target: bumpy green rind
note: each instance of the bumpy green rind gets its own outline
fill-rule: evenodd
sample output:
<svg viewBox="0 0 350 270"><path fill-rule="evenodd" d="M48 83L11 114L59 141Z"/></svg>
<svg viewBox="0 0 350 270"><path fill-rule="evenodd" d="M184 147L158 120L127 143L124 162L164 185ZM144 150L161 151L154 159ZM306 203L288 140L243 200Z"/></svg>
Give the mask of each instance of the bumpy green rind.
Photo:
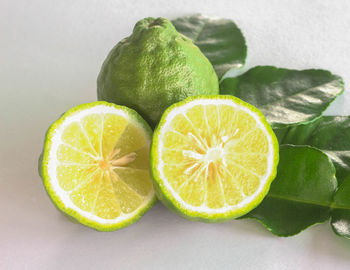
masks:
<svg viewBox="0 0 350 270"><path fill-rule="evenodd" d="M171 22L163 18L145 18L135 25L132 35L119 42L110 52L103 64L97 82L97 88L98 99L130 107L134 109L145 118L152 127L157 124L164 110L172 104L182 100L189 96L219 94L218 79L213 67L209 61L192 41L183 35L177 32Z"/></svg>
<svg viewBox="0 0 350 270"><path fill-rule="evenodd" d="M261 112L253 106L235 97L220 95L206 96L189 97L185 100L172 105L165 111L159 123L154 132L151 148L151 171L153 178L155 190L158 198L168 209L187 219L194 221L199 221L211 223L228 221L241 216L247 213L259 205L269 191L270 186L276 175L277 171L277 166L279 159L279 153L278 151L279 147L278 142L274 133ZM158 168L158 162L159 158L158 153L160 131L164 125L168 114L175 108L180 107L194 100L198 100L199 99L210 99L214 101L220 99L228 99L234 101L235 103L245 107L257 114L261 122L262 122L272 139L273 147L275 153L273 162L274 166L270 176L267 180L263 190L251 203L240 209L224 213L211 214L190 210L185 208L173 197L171 193L164 184L164 179L161 179Z"/></svg>
<svg viewBox="0 0 350 270"><path fill-rule="evenodd" d="M45 188L51 200L57 209L63 213L70 220L76 223L80 223L98 231L114 231L128 226L138 221L157 201L156 196L154 196L150 202L136 213L134 217L116 224L102 224L95 221L92 221L70 208L66 207L63 202L58 196L53 189L50 182L50 177L47 170L48 158L52 143L52 138L56 130L65 120L65 119L73 114L95 106L103 105L113 107L119 110L123 110L145 130L150 139L152 136L152 130L142 117L135 111L126 107L117 105L102 101L89 103L80 105L70 109L66 112L56 121L50 126L46 133L44 143L43 149L38 161L39 174L42 179Z"/></svg>

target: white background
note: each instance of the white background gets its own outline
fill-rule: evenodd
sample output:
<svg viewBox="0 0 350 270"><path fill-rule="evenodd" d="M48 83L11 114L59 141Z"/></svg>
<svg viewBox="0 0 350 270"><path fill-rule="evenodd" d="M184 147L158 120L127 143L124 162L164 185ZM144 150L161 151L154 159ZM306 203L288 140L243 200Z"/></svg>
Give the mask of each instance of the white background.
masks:
<svg viewBox="0 0 350 270"><path fill-rule="evenodd" d="M207 224L187 221L170 212L159 203L137 223L119 231L108 233L100 233L81 225L72 223L56 210L46 194L37 172L37 159L40 153L46 128L62 113L77 104L96 101L96 78L102 63L110 49L121 39L130 34L136 21L146 16L162 16L170 19L198 12L233 19L241 28L247 40L248 50L247 68L260 64L302 69L309 68L319 68L328 69L344 78L346 84L350 85L350 1L280 1L219 1L156 1L106 0L102 1L40 0L0 0L0 265L0 269L265 269L350 269L350 240L343 239L333 234L328 223L314 226L294 237L279 238L271 234L255 221L235 221L219 224ZM346 92L328 109L327 114L350 114L350 93Z"/></svg>

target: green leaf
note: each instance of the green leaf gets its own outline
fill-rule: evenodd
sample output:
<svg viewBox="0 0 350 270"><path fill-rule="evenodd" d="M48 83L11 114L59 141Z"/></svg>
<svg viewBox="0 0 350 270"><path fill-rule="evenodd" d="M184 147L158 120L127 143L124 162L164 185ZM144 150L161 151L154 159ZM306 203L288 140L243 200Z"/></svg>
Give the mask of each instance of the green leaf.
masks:
<svg viewBox="0 0 350 270"><path fill-rule="evenodd" d="M281 144L308 145L318 148L327 154L332 160L335 166L336 170L337 179L340 184L343 180L350 175L350 116L323 116L314 121L304 125L300 125L288 128L285 133L282 139L279 134Z"/></svg>
<svg viewBox="0 0 350 270"><path fill-rule="evenodd" d="M288 127L285 128L276 129L273 129L273 130L280 145L282 144L284 136L285 136L288 131Z"/></svg>
<svg viewBox="0 0 350 270"><path fill-rule="evenodd" d="M268 66L258 66L251 69L242 75L234 78L225 78L220 84L220 93L232 95L237 97L255 106L262 111L269 123L275 128L281 128L302 123L307 123L320 116L323 112L335 98L343 92L343 82L342 78L324 70L293 70Z"/></svg>
<svg viewBox="0 0 350 270"><path fill-rule="evenodd" d="M332 213L331 224L333 231L338 235L350 239L350 177L348 177L340 186L334 196L334 201L332 205Z"/></svg>
<svg viewBox="0 0 350 270"><path fill-rule="evenodd" d="M330 207L333 195L337 186L335 175L335 169L328 156L319 150L308 146L301 146L285 145L280 147L280 159L276 179L273 181L269 192L261 204L243 218L253 218L259 221L273 233L280 236L289 236L294 235L314 224L323 222L329 219L330 215Z"/></svg>
<svg viewBox="0 0 350 270"><path fill-rule="evenodd" d="M232 68L235 69L239 69L243 67L247 54L247 48L243 34L233 21L227 19L213 18L198 14L190 16L182 17L173 20L172 22L177 30L179 32L191 39L200 49L212 64L219 78L228 70Z"/></svg>

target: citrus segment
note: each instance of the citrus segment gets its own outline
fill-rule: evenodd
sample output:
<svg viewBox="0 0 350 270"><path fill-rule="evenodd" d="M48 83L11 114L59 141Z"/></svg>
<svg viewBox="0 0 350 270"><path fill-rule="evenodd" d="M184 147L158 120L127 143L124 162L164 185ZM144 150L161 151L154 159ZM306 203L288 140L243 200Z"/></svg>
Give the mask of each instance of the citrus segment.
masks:
<svg viewBox="0 0 350 270"><path fill-rule="evenodd" d="M138 158L137 158L129 163L127 167L139 169L146 170L149 172L149 160L150 148L148 144L147 146L135 151L133 151Z"/></svg>
<svg viewBox="0 0 350 270"><path fill-rule="evenodd" d="M58 161L62 162L71 163L92 164L96 161L95 160L94 157L89 154L89 153L81 151L78 149L69 145L63 144L59 145L57 153L57 157Z"/></svg>
<svg viewBox="0 0 350 270"><path fill-rule="evenodd" d="M121 167L119 168L115 168L114 171L117 177L138 194L142 196L146 196L152 188L152 184L149 180L149 170L141 169L137 169L125 167Z"/></svg>
<svg viewBox="0 0 350 270"><path fill-rule="evenodd" d="M208 175L206 179L207 186L206 187L206 199L205 203L206 207L210 208L211 209L216 209L224 207L225 203L224 192L222 186L221 179L220 179L218 174L216 165L213 163L211 163L207 165L208 171Z"/></svg>
<svg viewBox="0 0 350 270"><path fill-rule="evenodd" d="M142 202L142 196L135 191L115 175L114 175L112 183L113 183L113 188L117 199L120 205L121 209L123 213L129 213L137 209Z"/></svg>
<svg viewBox="0 0 350 270"><path fill-rule="evenodd" d="M79 123L75 122L74 122L67 126L63 133L61 137L62 141L63 142L84 152L92 153L96 154L96 152L92 147L86 134Z"/></svg>
<svg viewBox="0 0 350 270"><path fill-rule="evenodd" d="M94 205L93 212L98 216L105 219L113 219L118 217L123 212L124 212L121 206L117 196L115 194L114 188L109 175L105 172L100 179L100 187L98 191Z"/></svg>
<svg viewBox="0 0 350 270"><path fill-rule="evenodd" d="M68 165L61 165L57 166L57 179L60 186L60 187L66 191L70 191L77 187L79 185L83 184L84 182L89 180L93 173L94 173L98 170L97 166L93 165L76 165L70 164Z"/></svg>
<svg viewBox="0 0 350 270"><path fill-rule="evenodd" d="M47 134L44 150L42 173L45 186L50 196L59 209L75 218L82 223L99 230L114 230L125 226L137 220L155 202L155 196L149 172L149 158L151 131L145 121L133 111L127 108L103 102L97 102L79 106L70 110L51 126Z"/></svg>
<svg viewBox="0 0 350 270"><path fill-rule="evenodd" d="M107 158L110 153L112 153L113 150L121 136L128 124L126 119L123 117L119 115L111 114L105 114L104 116L103 127L102 149L104 159L105 158Z"/></svg>
<svg viewBox="0 0 350 270"><path fill-rule="evenodd" d="M262 114L254 107L236 98L228 96L198 96L175 104L166 110L154 134L151 155L152 173L158 191L163 202L170 207L186 217L211 221L222 220L243 215L258 205L266 194L272 181L275 177L278 160L278 144L275 136Z"/></svg>
<svg viewBox="0 0 350 270"><path fill-rule="evenodd" d="M128 124L125 129L120 138L117 142L115 146L115 148L120 149L120 152L117 154L120 156L139 150L144 147L147 143L147 139L144 135L144 132L137 126L133 124Z"/></svg>
<svg viewBox="0 0 350 270"><path fill-rule="evenodd" d="M81 123L84 130L87 135L89 142L92 146L94 150L94 152L99 153L101 153L102 149L102 144L103 124L103 119L102 115L94 113L93 114L86 116L81 119Z"/></svg>
<svg viewBox="0 0 350 270"><path fill-rule="evenodd" d="M70 192L68 193L71 200L79 209L89 212L92 212L94 209L95 201L97 200L98 196L98 191L103 187L102 182L102 174L96 170L90 177L81 180L83 180L80 184Z"/></svg>
<svg viewBox="0 0 350 270"><path fill-rule="evenodd" d="M238 183L228 171L223 171L220 178L223 190L224 191L225 201L226 204L231 206L235 205L239 203L243 200L243 194L241 185Z"/></svg>

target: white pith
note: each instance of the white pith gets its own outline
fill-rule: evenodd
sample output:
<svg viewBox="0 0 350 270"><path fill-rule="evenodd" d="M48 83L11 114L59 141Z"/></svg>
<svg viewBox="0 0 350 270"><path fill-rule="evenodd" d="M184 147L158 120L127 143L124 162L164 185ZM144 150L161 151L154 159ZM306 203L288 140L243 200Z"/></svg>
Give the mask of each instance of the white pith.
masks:
<svg viewBox="0 0 350 270"><path fill-rule="evenodd" d="M182 209L187 209L193 212L205 214L217 214L231 212L245 207L255 200L263 190L270 176L273 172L275 154L271 135L261 121L260 116L246 107L236 103L232 100L226 99L207 99L198 99L190 101L183 105L173 108L166 117L163 122L164 123L159 132L157 154L159 158L157 165L157 169L159 174L159 177L166 188L174 199L180 204ZM179 114L185 114L187 110L197 105L205 106L206 105L227 105L245 112L251 116L256 120L257 127L261 129L268 139L268 164L266 174L260 178L260 183L259 187L253 195L247 196L238 204L232 206L227 204L223 207L215 209L206 206L205 202L199 206L194 206L187 203L181 198L168 182L166 177L164 174L164 166L165 166L162 155L164 147L163 140L165 133L171 129L170 125L175 116ZM203 160L210 158L211 154L209 153L201 157L199 156L194 158ZM215 155L220 154L221 149L212 148L216 151ZM195 154L193 151L191 155Z"/></svg>
<svg viewBox="0 0 350 270"><path fill-rule="evenodd" d="M149 144L150 142L149 134L148 136L142 126L132 117L122 110L111 106L101 105L98 105L74 112L66 117L64 121L55 129L51 137L51 148L48 157L47 170L49 177L49 182L53 191L59 198L67 209L72 209L82 216L92 221L102 224L116 224L131 219L144 209L151 202L155 195L153 189L147 197L145 197L143 203L133 212L126 214L122 212L116 219L105 219L97 216L92 213L83 210L76 206L71 200L69 196L69 192L64 190L61 188L57 179L57 167L60 163L57 159L57 151L59 146L62 142L61 137L65 128L73 122L79 122L84 117L91 114L105 114L109 113L118 115L123 117L140 128L144 133Z"/></svg>

